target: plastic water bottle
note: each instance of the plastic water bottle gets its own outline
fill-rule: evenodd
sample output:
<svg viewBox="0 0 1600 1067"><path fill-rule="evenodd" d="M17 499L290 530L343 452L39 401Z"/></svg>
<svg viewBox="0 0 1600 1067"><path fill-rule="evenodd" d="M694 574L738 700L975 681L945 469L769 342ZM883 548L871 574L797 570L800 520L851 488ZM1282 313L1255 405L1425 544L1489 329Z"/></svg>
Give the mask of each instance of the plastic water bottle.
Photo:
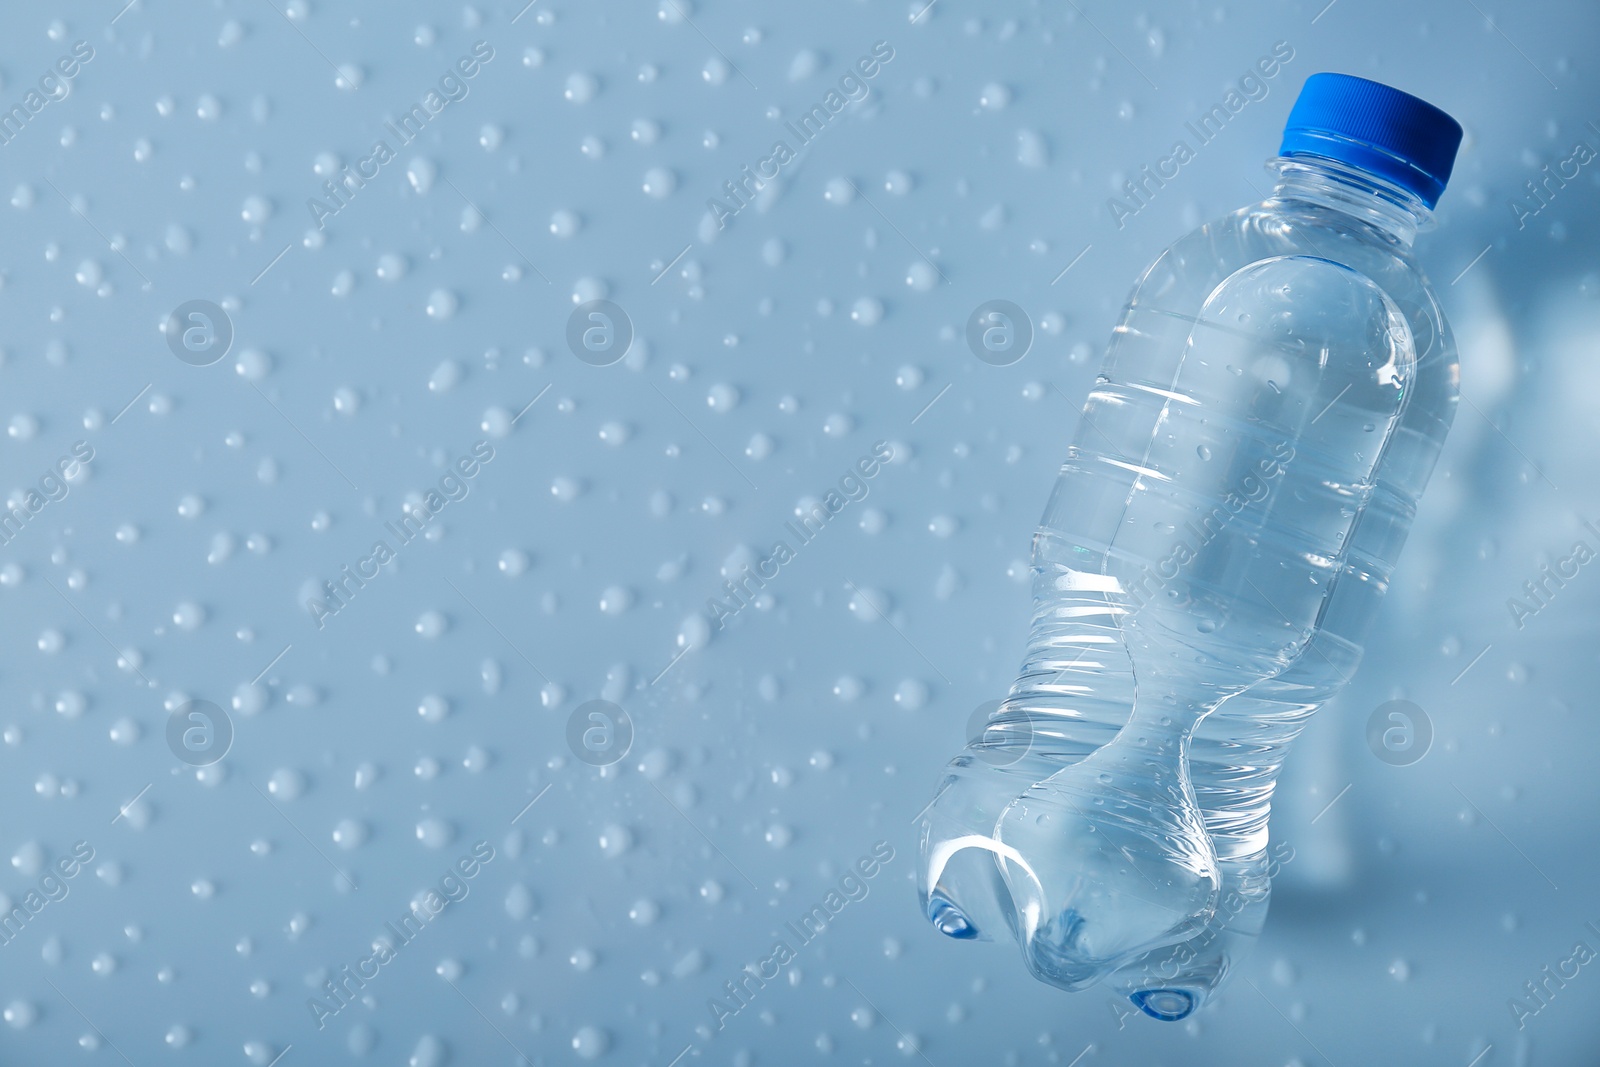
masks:
<svg viewBox="0 0 1600 1067"><path fill-rule="evenodd" d="M1349 678L1457 406L1458 366L1447 322L1410 249L1448 180L1462 128L1440 109L1389 87L1341 74L1308 78L1286 126L1271 197L1197 229L1163 252L1134 287L1033 542L1034 620L1020 675L996 714L952 762L924 818L920 886L927 918L947 936L985 940L1008 928L1036 978L1073 990L1109 978L1150 1016L1184 1018L1226 977L1230 962L1261 929L1271 882L1266 820L1279 766L1306 719Z"/></svg>

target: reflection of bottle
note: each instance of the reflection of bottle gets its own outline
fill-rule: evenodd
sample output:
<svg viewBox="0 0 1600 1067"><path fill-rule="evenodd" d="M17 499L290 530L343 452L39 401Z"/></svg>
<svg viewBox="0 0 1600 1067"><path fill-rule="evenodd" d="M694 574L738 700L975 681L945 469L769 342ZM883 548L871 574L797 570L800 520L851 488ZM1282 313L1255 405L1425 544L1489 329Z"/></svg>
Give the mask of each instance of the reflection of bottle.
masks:
<svg viewBox="0 0 1600 1067"><path fill-rule="evenodd" d="M1446 321L1409 251L1447 179L1462 130L1444 112L1396 90L1347 75L1313 76L1289 117L1272 197L1192 232L1160 256L1134 288L1034 541L1034 624L1020 676L994 722L952 764L925 821L921 888L929 919L951 937L988 937L998 923L1010 928L1035 976L1069 990L1109 976L1155 1018L1182 1019L1227 972L1229 956L1259 931L1269 890L1266 825L1271 794L1286 749L1311 713L1348 679L1456 407L1458 369Z"/></svg>

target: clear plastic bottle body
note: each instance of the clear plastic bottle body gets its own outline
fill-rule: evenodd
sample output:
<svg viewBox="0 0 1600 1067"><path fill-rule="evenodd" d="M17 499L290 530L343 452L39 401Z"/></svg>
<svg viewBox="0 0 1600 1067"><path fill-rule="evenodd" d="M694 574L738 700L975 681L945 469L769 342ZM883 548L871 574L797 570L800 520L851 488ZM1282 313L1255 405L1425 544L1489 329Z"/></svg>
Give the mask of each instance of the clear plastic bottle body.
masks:
<svg viewBox="0 0 1600 1067"><path fill-rule="evenodd" d="M1137 995L1157 961L1200 943L1156 1017L1182 1017L1227 973L1227 956L1255 935L1266 912L1267 812L1281 760L1308 716L1348 679L1457 405L1458 368L1447 324L1408 247L1428 209L1400 188L1329 160L1277 159L1280 181L1273 197L1195 230L1161 255L1135 286L1034 541L1035 618L1020 675L992 724L950 766L925 822L922 889L929 919L952 937L985 937L1007 925L1037 977L1068 989L1107 977Z"/></svg>

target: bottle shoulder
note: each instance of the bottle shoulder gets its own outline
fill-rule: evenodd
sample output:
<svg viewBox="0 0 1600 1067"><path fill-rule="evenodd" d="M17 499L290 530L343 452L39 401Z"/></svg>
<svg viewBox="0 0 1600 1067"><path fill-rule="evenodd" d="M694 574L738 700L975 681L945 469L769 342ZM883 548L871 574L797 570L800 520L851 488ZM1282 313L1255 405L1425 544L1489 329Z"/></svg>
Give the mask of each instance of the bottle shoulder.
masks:
<svg viewBox="0 0 1600 1067"><path fill-rule="evenodd" d="M1147 271L1147 277L1158 278L1167 273L1180 274L1198 282L1209 274L1219 281L1241 268L1263 261L1292 256L1320 258L1366 274L1395 296L1426 293L1431 304L1438 304L1410 246L1355 218L1312 204L1269 201L1246 206L1196 227L1162 252Z"/></svg>
<svg viewBox="0 0 1600 1067"><path fill-rule="evenodd" d="M1129 303L1182 312L1200 306L1231 278L1248 269L1265 281L1275 273L1303 273L1306 261L1322 261L1361 276L1386 297L1406 320L1415 340L1417 360L1442 369L1456 365L1454 340L1437 295L1409 245L1359 219L1312 203L1271 200L1246 206L1195 228L1159 254L1135 285Z"/></svg>

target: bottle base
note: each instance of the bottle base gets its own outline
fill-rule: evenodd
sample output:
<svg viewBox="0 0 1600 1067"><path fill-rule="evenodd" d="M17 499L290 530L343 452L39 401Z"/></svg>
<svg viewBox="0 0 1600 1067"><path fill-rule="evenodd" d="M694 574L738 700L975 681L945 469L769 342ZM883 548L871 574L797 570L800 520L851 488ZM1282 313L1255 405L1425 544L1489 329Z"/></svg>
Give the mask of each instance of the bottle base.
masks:
<svg viewBox="0 0 1600 1067"><path fill-rule="evenodd" d="M1130 1000L1146 1015L1159 1021L1170 1022L1181 1021L1193 1012L1197 1004L1196 998L1187 991L1172 989L1139 990L1130 995Z"/></svg>

